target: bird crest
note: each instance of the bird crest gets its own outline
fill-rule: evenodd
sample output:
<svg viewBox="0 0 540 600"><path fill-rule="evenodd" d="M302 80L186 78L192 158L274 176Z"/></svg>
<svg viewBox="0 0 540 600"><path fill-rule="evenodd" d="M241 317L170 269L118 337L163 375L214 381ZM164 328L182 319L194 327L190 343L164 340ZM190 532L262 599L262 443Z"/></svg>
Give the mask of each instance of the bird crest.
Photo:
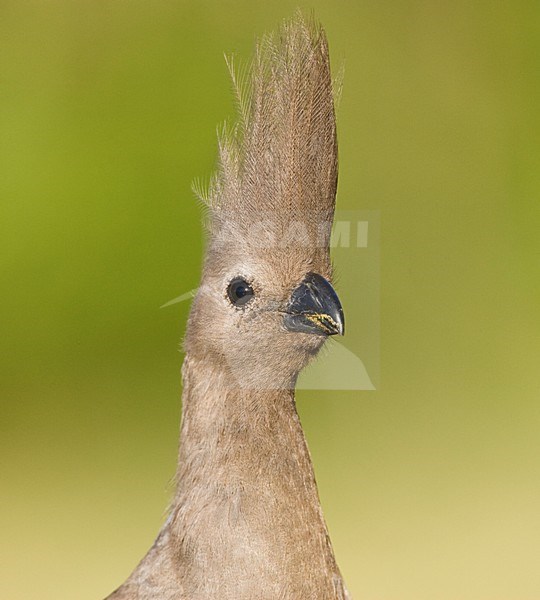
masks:
<svg viewBox="0 0 540 600"><path fill-rule="evenodd" d="M293 19L283 22L277 34L263 36L258 42L252 62L247 68L236 68L233 58L227 59L238 111L238 118L235 126L223 128L218 140L218 167L205 192L197 185L193 190L209 208L210 247L233 236L237 240L249 238L260 245L281 246L296 244L328 248L335 203L338 170L336 128L334 105L334 86L331 75L327 40L321 25L297 12Z"/></svg>

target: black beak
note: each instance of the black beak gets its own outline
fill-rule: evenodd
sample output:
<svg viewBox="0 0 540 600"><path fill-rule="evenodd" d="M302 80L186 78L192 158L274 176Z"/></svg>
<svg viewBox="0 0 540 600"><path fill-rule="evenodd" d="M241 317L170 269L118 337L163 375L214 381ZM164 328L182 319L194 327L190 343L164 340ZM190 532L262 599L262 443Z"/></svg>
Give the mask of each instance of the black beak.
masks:
<svg viewBox="0 0 540 600"><path fill-rule="evenodd" d="M309 273L299 286L292 293L284 319L285 327L290 331L307 333L319 335L344 335L344 316L342 307L338 297L331 284L323 277L315 273Z"/></svg>

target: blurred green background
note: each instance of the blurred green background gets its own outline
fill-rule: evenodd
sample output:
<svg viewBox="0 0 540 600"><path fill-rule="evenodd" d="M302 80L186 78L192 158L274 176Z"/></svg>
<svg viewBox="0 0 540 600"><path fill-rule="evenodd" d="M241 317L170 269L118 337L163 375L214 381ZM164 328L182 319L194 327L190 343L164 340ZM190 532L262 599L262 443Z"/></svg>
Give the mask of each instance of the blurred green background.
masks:
<svg viewBox="0 0 540 600"><path fill-rule="evenodd" d="M398 1L231 2L140 0L1 0L0 5L0 258L2 287L1 368L1 438L0 597L11 600L100 599L121 583L153 541L166 507L175 466L180 405L180 344L189 307L187 302L160 310L161 304L197 285L203 247L199 209L189 189L192 178L209 175L215 161L215 127L234 113L223 51L249 57L255 36L272 29L298 5L314 11L326 27L335 66L345 61L345 85L338 116L341 162L338 208L381 210L380 386L377 392L300 392L299 407L315 463L321 496L338 559L355 598L374 600L538 600L540 596L540 391L539 379L540 271L540 6L537 1L468 2ZM351 320L362 292L341 282L340 291Z"/></svg>

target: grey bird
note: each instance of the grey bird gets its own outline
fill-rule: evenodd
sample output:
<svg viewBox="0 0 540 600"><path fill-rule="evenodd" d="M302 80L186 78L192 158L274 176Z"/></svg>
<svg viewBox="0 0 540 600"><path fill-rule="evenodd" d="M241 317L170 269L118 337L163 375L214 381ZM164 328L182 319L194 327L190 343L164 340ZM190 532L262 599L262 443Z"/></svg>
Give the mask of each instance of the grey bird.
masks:
<svg viewBox="0 0 540 600"><path fill-rule="evenodd" d="M201 282L190 313L184 346L182 418L176 489L167 520L153 545L126 582L111 595L108 600L328 600L349 598L335 559L320 504L312 464L296 408L294 389L299 372L316 354L329 336L344 333L343 309L333 288L329 244L337 184L337 149L333 86L326 35L320 25L300 14L282 24L277 34L260 39L250 68L243 79L230 66L239 109L238 123L220 136L218 170L203 198L207 205L208 241Z"/></svg>

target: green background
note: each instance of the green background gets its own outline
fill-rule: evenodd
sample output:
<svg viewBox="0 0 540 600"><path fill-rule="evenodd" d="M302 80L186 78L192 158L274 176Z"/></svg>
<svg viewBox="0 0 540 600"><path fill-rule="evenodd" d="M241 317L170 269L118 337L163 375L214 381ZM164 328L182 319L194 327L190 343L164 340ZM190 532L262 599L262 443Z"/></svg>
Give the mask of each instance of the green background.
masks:
<svg viewBox="0 0 540 600"><path fill-rule="evenodd" d="M327 29L335 67L345 61L345 84L338 116L341 164L338 204L342 210L380 210L381 219L380 384L376 392L301 392L299 403L338 560L355 598L374 600L538 600L540 596L540 395L539 377L540 5L535 1L369 1L299 3L314 10ZM162 304L197 285L203 247L199 209L189 190L192 178L209 175L215 161L215 127L234 113L223 51L249 56L255 38L292 14L298 2L191 2L152 0L1 0L0 5L0 91L1 437L0 596L6 600L99 599L121 583L154 539L166 507L175 466L180 405L180 343L189 306L184 303L160 310ZM341 281L349 320L354 318L357 293Z"/></svg>

